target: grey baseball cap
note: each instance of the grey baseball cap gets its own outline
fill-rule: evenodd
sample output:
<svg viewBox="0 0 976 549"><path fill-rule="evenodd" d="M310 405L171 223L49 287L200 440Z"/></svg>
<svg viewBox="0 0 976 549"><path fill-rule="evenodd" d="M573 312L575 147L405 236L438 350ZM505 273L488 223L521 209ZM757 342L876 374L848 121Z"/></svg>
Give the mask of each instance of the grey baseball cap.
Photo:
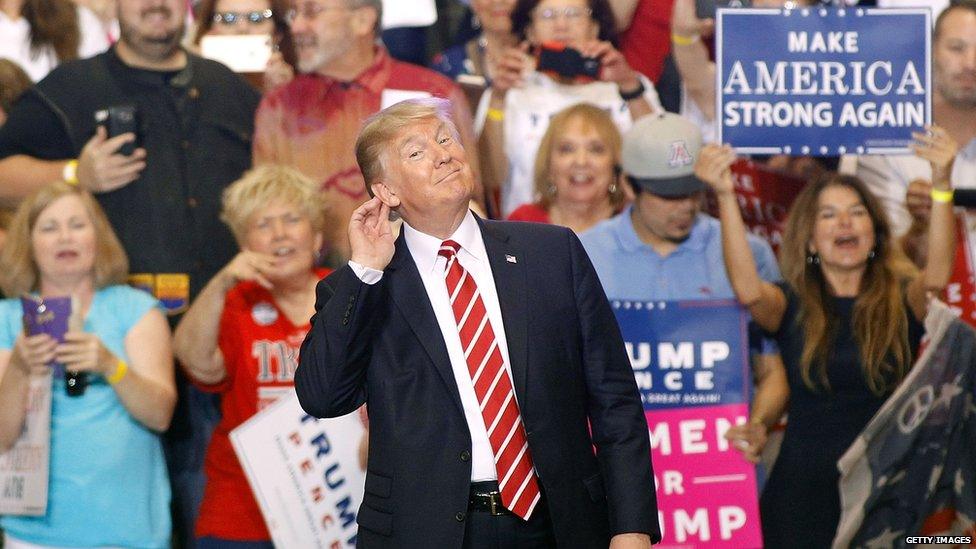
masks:
<svg viewBox="0 0 976 549"><path fill-rule="evenodd" d="M648 115L637 121L623 137L621 166L624 173L633 184L653 194L666 197L686 196L705 189L706 185L694 175L693 169L702 145L701 131L693 122L679 115L665 112L659 115Z"/></svg>

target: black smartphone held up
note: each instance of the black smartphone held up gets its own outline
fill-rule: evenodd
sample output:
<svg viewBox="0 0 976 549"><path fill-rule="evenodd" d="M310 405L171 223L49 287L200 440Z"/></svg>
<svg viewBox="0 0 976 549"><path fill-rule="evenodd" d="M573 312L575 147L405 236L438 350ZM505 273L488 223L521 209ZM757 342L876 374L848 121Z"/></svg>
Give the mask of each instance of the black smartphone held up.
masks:
<svg viewBox="0 0 976 549"><path fill-rule="evenodd" d="M696 14L699 19L715 19L716 15L717 8L734 8L751 7L751 0L696 0Z"/></svg>
<svg viewBox="0 0 976 549"><path fill-rule="evenodd" d="M969 208L976 208L976 189L958 188L954 190L954 205Z"/></svg>
<svg viewBox="0 0 976 549"><path fill-rule="evenodd" d="M541 72L550 72L566 78L584 77L595 80L599 78L600 64L600 59L591 57L585 57L577 50L557 42L546 42L541 45L537 54L538 58L537 69Z"/></svg>
<svg viewBox="0 0 976 549"><path fill-rule="evenodd" d="M135 105L122 105L118 106L113 106L95 112L95 120L97 125L105 126L108 138L111 138L126 133L132 133L136 135L136 139L123 144L117 152L125 156L129 156L133 154L137 146L138 137L137 126L137 111Z"/></svg>

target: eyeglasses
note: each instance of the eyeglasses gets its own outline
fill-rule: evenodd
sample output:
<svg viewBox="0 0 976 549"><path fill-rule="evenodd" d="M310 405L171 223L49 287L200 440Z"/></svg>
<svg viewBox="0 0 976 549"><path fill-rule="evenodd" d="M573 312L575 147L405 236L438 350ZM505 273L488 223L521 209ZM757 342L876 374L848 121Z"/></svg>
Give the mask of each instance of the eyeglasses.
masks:
<svg viewBox="0 0 976 549"><path fill-rule="evenodd" d="M303 4L298 5L294 8L288 10L285 15L285 20L289 25L293 24L299 15L309 20L314 20L320 14L327 11L350 10L355 9L355 7L345 6L327 6L312 2L308 2Z"/></svg>
<svg viewBox="0 0 976 549"><path fill-rule="evenodd" d="M592 15L592 9L583 7L570 6L561 8L545 8L536 10L535 15L539 20L548 23L555 22L560 16L568 22L577 22L585 17L587 18Z"/></svg>
<svg viewBox="0 0 976 549"><path fill-rule="evenodd" d="M272 18L273 14L271 9L260 10L245 12L216 12L213 16L213 22L219 24L228 25L235 25L241 22L248 22L255 25Z"/></svg>

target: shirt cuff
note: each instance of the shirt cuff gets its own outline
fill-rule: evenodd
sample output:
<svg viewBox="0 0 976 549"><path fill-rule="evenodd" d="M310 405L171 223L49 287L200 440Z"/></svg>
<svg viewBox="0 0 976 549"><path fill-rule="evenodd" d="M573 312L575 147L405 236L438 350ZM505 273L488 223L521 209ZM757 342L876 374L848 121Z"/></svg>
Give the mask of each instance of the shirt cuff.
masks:
<svg viewBox="0 0 976 549"><path fill-rule="evenodd" d="M357 277L365 284L372 285L380 281L383 275L383 271L377 270L360 264L351 260L348 263Z"/></svg>

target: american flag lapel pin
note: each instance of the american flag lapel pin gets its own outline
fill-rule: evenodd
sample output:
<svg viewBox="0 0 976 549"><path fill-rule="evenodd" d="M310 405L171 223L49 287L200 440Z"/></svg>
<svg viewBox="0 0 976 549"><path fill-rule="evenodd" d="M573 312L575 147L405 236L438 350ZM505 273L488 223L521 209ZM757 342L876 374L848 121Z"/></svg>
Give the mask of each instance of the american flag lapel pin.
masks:
<svg viewBox="0 0 976 549"><path fill-rule="evenodd" d="M512 255L506 254L505 257L507 262L514 264L518 263L516 257Z"/></svg>

